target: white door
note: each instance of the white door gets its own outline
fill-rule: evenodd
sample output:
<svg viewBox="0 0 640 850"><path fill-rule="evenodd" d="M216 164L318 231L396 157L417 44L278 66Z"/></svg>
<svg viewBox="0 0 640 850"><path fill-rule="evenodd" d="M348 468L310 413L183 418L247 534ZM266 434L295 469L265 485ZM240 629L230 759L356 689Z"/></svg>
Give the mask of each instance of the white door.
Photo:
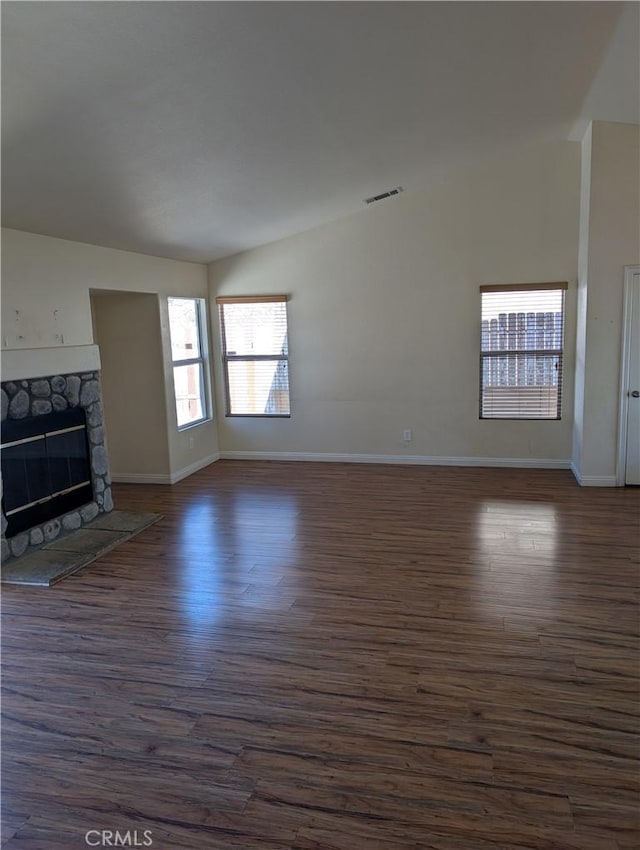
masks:
<svg viewBox="0 0 640 850"><path fill-rule="evenodd" d="M640 485L640 272L633 272L630 285L631 317L629 329L630 334L627 393L627 421L625 483L631 485Z"/></svg>

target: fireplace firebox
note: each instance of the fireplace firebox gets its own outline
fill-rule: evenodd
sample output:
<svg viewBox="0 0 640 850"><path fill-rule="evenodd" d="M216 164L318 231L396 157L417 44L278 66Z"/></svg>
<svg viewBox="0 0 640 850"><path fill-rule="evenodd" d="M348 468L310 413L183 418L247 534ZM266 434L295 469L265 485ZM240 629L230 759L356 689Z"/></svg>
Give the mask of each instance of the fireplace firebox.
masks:
<svg viewBox="0 0 640 850"><path fill-rule="evenodd" d="M1 463L3 483L3 507L7 522L6 537L10 538L38 524L43 523L89 502L93 499L90 461L85 412L81 407L17 420L7 420L2 423Z"/></svg>

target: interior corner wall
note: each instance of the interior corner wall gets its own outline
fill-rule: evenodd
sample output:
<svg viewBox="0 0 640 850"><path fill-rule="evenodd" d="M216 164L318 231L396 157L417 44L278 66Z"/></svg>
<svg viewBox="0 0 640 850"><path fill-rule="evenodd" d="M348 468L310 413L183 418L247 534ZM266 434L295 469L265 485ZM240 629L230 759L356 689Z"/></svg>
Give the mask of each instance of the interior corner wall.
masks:
<svg viewBox="0 0 640 850"><path fill-rule="evenodd" d="M136 475L145 476L168 475L170 471L165 400L163 358L158 299L157 294L109 293L92 297L92 309L96 339L101 354L101 373L106 430L112 475L118 477Z"/></svg>
<svg viewBox="0 0 640 850"><path fill-rule="evenodd" d="M50 375L51 363L71 359L74 352L93 352L94 339L90 297L92 291L150 294L155 296L160 308L159 316L164 376L165 413L163 419L164 439L169 459L169 473L156 473L163 481L175 480L218 457L216 422L210 421L178 432L173 394L173 380L166 308L167 296L208 298L207 266L123 251L2 228L2 338L3 362L10 361L12 371L20 370L21 362L30 374ZM127 377L131 381L135 372L130 371Z"/></svg>
<svg viewBox="0 0 640 850"><path fill-rule="evenodd" d="M211 296L289 293L291 419L219 418L219 434L221 453L289 453L406 458L410 462L483 462L569 466L572 445L576 291L580 174L580 145L571 141L530 145L484 162L416 192L407 191L349 217L210 265ZM564 407L561 421L504 421L479 419L480 284L568 281ZM222 376L217 356L218 410L224 409ZM401 434L406 427L413 430L413 441L404 443Z"/></svg>
<svg viewBox="0 0 640 850"><path fill-rule="evenodd" d="M590 160L590 176L588 190L588 235L583 237L582 251L586 253L586 306L579 314L578 340L584 335L584 366L580 460L578 479L584 484L612 486L616 483L616 474L624 284L624 265L640 265L640 126L609 122L593 122L591 129Z"/></svg>

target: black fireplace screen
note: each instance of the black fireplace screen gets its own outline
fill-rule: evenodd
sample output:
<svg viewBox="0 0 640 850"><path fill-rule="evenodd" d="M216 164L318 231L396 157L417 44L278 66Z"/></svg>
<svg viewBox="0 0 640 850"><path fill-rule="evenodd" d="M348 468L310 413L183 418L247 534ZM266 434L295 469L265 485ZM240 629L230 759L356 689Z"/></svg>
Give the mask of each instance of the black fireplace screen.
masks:
<svg viewBox="0 0 640 850"><path fill-rule="evenodd" d="M12 537L20 532L81 506L93 499L85 412L80 407L68 410L21 420L7 420L2 425L2 447L1 462L3 482L3 507L8 524L5 536Z"/></svg>

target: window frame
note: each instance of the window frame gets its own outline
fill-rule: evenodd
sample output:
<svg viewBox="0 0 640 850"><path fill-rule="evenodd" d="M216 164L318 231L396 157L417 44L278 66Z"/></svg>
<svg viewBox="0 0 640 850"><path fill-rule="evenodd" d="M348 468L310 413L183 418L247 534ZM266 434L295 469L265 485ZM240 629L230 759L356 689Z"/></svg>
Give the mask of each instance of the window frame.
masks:
<svg viewBox="0 0 640 850"><path fill-rule="evenodd" d="M566 292L568 288L568 282L547 282L545 283L510 284L492 284L480 286L480 319L479 372L479 419L485 421L523 421L554 422L561 421L564 380L564 350L566 315ZM506 349L493 352L483 350L482 331L482 309L483 293L502 292L507 293L524 291L538 292L545 291L560 291L562 295L561 313L562 317L562 332L561 347L557 349ZM515 357L522 355L556 357L558 361L557 368L559 378L556 416L513 416L483 415L484 381L484 361L511 355ZM516 383L515 389L519 388Z"/></svg>
<svg viewBox="0 0 640 850"><path fill-rule="evenodd" d="M195 296L177 296L169 295L167 299L167 309L169 333L169 341L171 352L172 382L173 386L174 406L177 430L181 432L200 425L212 420L212 408L206 370L209 358L206 322L206 306L205 299ZM173 300L194 302L195 307L198 353L197 357L177 360L173 359L173 349L171 335L171 317L168 303ZM191 421L182 425L178 424L178 402L175 373L176 368L183 367L197 364L199 368L200 397L203 411L203 416L197 420Z"/></svg>
<svg viewBox="0 0 640 850"><path fill-rule="evenodd" d="M216 298L216 303L218 310L218 318L220 331L221 353L225 391L225 418L250 418L287 419L291 418L291 402L289 378L289 364L288 341L289 326L288 319L288 306L289 296L285 294L277 295L237 296L221 296ZM287 355L227 355L224 309L225 304L233 304L235 303L255 304L260 303L284 303L287 331ZM228 363L233 362L250 362L275 361L287 363L287 380L289 388L289 413L231 413L231 396Z"/></svg>

